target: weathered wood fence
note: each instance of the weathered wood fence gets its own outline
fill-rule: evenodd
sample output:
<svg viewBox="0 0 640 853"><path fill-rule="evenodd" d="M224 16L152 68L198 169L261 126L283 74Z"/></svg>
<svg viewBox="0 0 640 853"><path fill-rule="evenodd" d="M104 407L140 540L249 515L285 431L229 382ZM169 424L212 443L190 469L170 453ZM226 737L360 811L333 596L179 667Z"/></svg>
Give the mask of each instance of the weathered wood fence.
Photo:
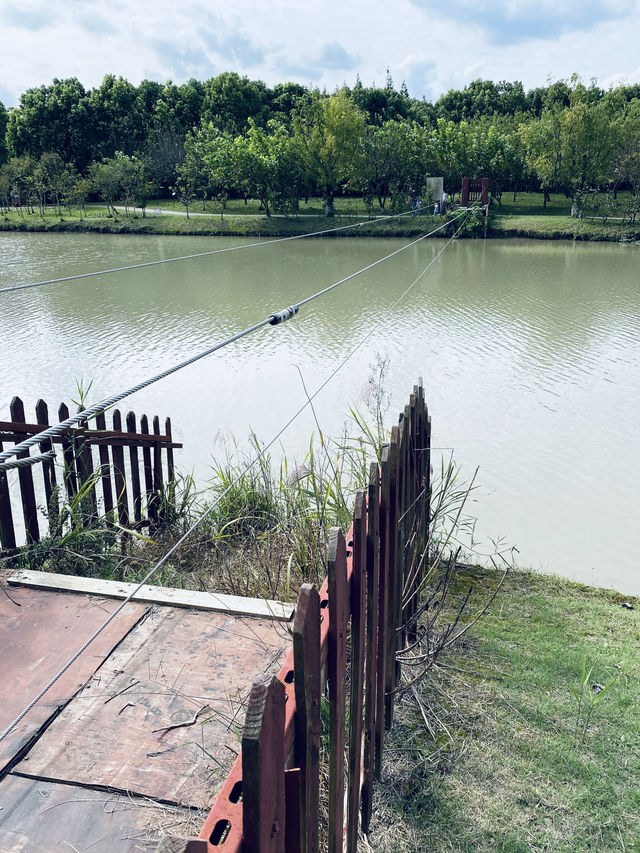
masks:
<svg viewBox="0 0 640 853"><path fill-rule="evenodd" d="M415 636L415 617L423 569L422 556L428 540L430 455L430 421L421 384L414 391L384 450L381 465L371 464L368 491L357 494L353 523L346 540L339 528L331 530L328 558L328 575L320 590L306 583L301 589L294 619L292 648L279 674L268 683L254 683L249 699L240 752L199 835L210 851L221 849L227 853L313 853L319 849L321 804L328 813L328 851L356 851L359 825L366 833L371 819L374 781L381 773L385 731L393 724L395 692L401 674L395 653ZM320 794L322 726L321 705L328 702L328 761L328 792L322 805Z"/></svg>
<svg viewBox="0 0 640 853"><path fill-rule="evenodd" d="M132 412L126 414L124 431L122 413L116 409L110 413L111 425L108 429L105 412L98 414L91 425L84 423L40 444L38 453L46 453L55 445L60 447L59 461L48 460L36 466L17 469L17 478L12 484L7 472L0 471L0 552L40 541L45 512L49 512L56 488L70 501L79 495L88 507L125 527L151 525L160 522L165 504L160 499L161 492L175 480L173 451L183 445L173 442L170 419L166 417L163 434L157 415L150 420L146 414L139 418ZM11 421L0 421L0 452L7 443L16 444L44 430L49 424L48 405L41 399L35 405L35 423L27 422L24 405L20 398L14 397L10 405ZM70 415L68 406L63 403L57 409L59 421L65 421ZM88 524L93 514L90 510L85 516ZM20 453L18 459L29 455L29 450Z"/></svg>

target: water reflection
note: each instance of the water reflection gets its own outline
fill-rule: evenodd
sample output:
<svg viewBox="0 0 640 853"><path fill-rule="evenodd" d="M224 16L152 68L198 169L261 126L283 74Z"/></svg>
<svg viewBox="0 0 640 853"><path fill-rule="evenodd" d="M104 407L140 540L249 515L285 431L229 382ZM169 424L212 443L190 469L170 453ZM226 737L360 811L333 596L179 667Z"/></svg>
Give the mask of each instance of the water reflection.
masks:
<svg viewBox="0 0 640 853"><path fill-rule="evenodd" d="M640 411L640 298L638 284L638 247L517 241L462 241L453 243L399 307L388 308L442 247L441 240L424 242L304 308L293 322L260 332L131 398L130 408L171 415L185 448L181 463L205 482L212 451L220 448L220 436L232 434L242 441L251 427L267 440L304 400L297 367L313 389L378 321L380 328L322 394L317 408L324 432L339 432L350 403L358 402L377 352L389 354L393 410L400 408L410 387L421 374L427 386L436 446L451 447L470 474L478 463L483 490L474 507L484 536L505 535L520 548L522 563L638 593L640 451L636 435ZM18 392L30 407L40 395L52 403L76 397L76 382L93 380L91 399L106 396L178 361L367 264L402 244L396 240L335 239L281 244L3 295L0 418L7 417L9 398ZM206 250L242 242L236 239L4 234L0 236L0 286ZM307 414L283 440L289 453L304 454L314 423Z"/></svg>

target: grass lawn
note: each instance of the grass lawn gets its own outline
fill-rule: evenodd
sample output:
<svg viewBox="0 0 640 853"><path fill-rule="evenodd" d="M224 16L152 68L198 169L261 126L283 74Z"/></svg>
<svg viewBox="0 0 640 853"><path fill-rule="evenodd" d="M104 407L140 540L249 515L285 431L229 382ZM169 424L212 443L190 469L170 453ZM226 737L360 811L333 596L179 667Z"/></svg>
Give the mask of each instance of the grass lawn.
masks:
<svg viewBox="0 0 640 853"><path fill-rule="evenodd" d="M612 592L582 586L551 577L515 571L510 575L488 613L466 634L462 645L443 656L414 696L407 692L399 706L395 725L387 740L382 782L376 787L376 813L369 837L371 849L388 853L458 851L520 853L527 851L640 851L640 602ZM473 584L481 600L496 583L495 573L468 569L457 584L459 597Z"/></svg>

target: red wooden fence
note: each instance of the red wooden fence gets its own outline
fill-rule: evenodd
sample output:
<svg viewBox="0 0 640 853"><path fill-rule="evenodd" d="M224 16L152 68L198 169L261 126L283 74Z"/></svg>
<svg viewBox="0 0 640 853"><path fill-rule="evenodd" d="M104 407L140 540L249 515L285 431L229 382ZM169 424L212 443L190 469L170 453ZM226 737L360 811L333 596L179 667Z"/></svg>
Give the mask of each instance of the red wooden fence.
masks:
<svg viewBox="0 0 640 853"><path fill-rule="evenodd" d="M56 444L62 452L58 454L61 465L49 459L35 467L17 468L17 478L13 483L7 472L0 471L0 552L40 541L46 521L43 511L48 512L59 475L67 499L71 501L81 492L88 507L87 522L98 512L126 527L160 522L164 504L159 498L162 491L175 480L173 450L183 446L172 439L170 418L166 418L163 434L158 416L151 418L151 429L147 414L139 418L131 411L126 415L124 432L120 410L111 413L111 428L107 429L105 412L98 414L90 428L86 423L40 443L38 452L47 452ZM46 429L49 424L48 405L40 399L35 406L35 422L27 422L23 401L15 396L10 405L11 421L0 421L0 452L7 443L16 444ZM69 409L65 403L58 406L58 417L61 422L69 417ZM18 458L30 455L25 450Z"/></svg>
<svg viewBox="0 0 640 853"><path fill-rule="evenodd" d="M356 852L359 825L366 833L371 819L374 781L381 771L385 729L393 725L393 698L400 674L395 652L415 634L415 616L423 572L420 557L427 543L429 514L430 422L421 384L414 391L384 451L381 465L371 465L368 493L357 494L353 521L347 540L338 528L331 530L328 553L328 577L319 591L305 583L300 592L294 620L292 648L279 674L268 683L255 682L249 698L241 751L200 833L210 853L218 849L228 853L314 853L319 849L320 780L322 747L321 705L328 685L329 722L327 738L329 784L326 833L329 853ZM349 630L351 635L350 654L346 654ZM345 725L347 702L349 726Z"/></svg>

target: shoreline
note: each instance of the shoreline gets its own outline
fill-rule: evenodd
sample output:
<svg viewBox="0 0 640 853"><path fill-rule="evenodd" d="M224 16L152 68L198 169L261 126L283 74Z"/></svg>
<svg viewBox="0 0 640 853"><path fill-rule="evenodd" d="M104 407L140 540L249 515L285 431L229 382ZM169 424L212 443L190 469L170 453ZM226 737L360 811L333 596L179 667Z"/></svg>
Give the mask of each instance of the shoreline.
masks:
<svg viewBox="0 0 640 853"><path fill-rule="evenodd" d="M190 218L183 215L167 214L145 216L124 214L120 217L88 216L83 218L59 219L55 217L42 219L35 214L28 214L25 219L15 217L0 219L0 232L43 233L81 233L174 236L260 237L271 238L299 236L310 232L313 226L317 226L318 235L323 237L384 238L417 237L424 233L426 222L429 228L441 223L440 217L421 217L417 222L413 219L400 221L363 219L361 227L354 227L328 234L320 233L329 228L352 224L346 217L336 217L332 220L308 215L287 218L229 214L221 222L218 215L197 214ZM593 223L585 219L529 215L525 216L493 213L490 217L486 238L516 238L640 244L640 222L627 225ZM449 238L452 230L446 228L428 239ZM482 239L482 235L471 233L461 233L458 239Z"/></svg>

